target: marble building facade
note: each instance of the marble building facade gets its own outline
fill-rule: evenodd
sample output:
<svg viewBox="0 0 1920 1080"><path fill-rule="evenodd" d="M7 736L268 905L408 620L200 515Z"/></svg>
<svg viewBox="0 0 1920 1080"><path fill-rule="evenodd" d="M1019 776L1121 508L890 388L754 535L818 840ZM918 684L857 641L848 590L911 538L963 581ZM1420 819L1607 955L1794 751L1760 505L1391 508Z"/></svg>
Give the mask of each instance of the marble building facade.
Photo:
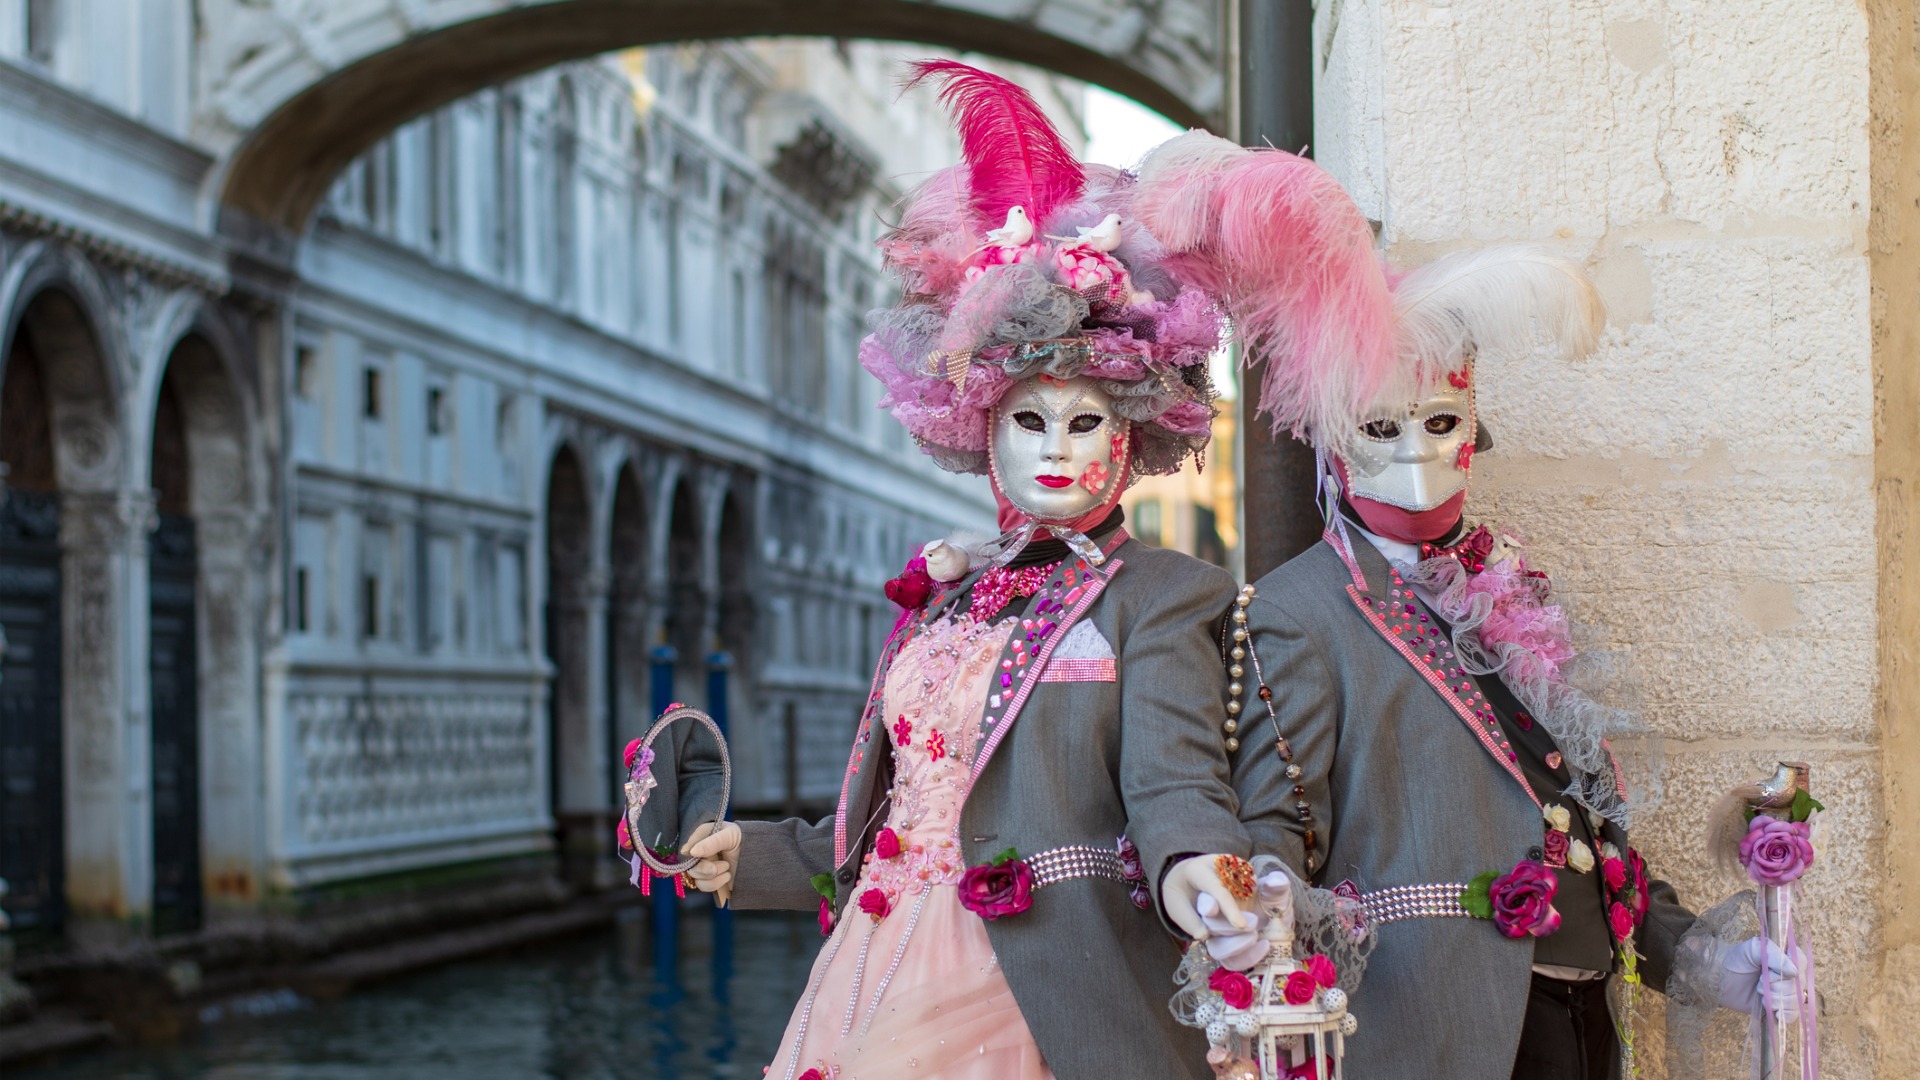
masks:
<svg viewBox="0 0 1920 1080"><path fill-rule="evenodd" d="M475 92L407 123L352 160L279 262L209 229L201 191L218 162L197 134L192 28L183 4L140 6L129 20L93 22L85 5L63 5L53 26L21 4L0 10L0 241L0 310L7 314L0 442L9 492L0 521L0 708L9 784L0 849L18 939L88 941L191 930L349 888L459 868L606 882L619 749L665 700L728 699L739 805L772 809L830 801L873 657L894 615L879 586L930 535L991 520L985 488L934 470L874 406L879 393L853 361L864 310L887 299L871 242L903 186L956 153L930 102L896 100L892 66L907 47L798 40L648 47L563 64ZM1034 75L1033 84L1070 118L1076 85Z"/></svg>

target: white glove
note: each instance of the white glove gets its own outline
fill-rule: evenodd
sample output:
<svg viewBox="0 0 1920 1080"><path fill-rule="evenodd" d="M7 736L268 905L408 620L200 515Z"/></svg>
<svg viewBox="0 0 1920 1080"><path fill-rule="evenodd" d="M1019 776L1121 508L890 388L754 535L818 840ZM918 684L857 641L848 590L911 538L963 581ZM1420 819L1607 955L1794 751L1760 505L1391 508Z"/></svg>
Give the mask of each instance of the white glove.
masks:
<svg viewBox="0 0 1920 1080"><path fill-rule="evenodd" d="M1214 867L1217 855L1200 855L1181 860L1169 870L1162 882L1160 900L1167 917L1194 941L1206 941L1210 933L1196 907L1196 899L1203 894L1210 896L1218 908L1218 916L1236 929L1248 929L1253 921L1245 915Z"/></svg>
<svg viewBox="0 0 1920 1080"><path fill-rule="evenodd" d="M701 860L685 873L699 891L714 894L717 906L727 907L738 861L741 833L739 826L731 822L706 823L696 828L681 852L682 857Z"/></svg>
<svg viewBox="0 0 1920 1080"><path fill-rule="evenodd" d="M1758 1014L1767 1003L1772 1005L1774 1011L1787 1020L1797 1019L1799 1014L1798 990L1796 982L1798 966L1785 950L1762 937L1756 936L1728 947L1721 957L1722 973L1718 1000L1722 1007L1749 1014ZM1766 981L1766 995L1763 999L1761 987L1763 977Z"/></svg>

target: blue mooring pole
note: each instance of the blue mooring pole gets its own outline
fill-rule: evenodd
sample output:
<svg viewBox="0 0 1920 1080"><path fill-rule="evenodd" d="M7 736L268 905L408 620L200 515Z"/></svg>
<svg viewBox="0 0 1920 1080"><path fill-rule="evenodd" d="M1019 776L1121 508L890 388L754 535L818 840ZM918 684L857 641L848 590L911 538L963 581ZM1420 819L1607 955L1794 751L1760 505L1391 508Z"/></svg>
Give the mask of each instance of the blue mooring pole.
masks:
<svg viewBox="0 0 1920 1080"><path fill-rule="evenodd" d="M715 908L713 925L714 992L718 1001L725 1004L727 984L732 970L734 934L733 911L727 908ZM733 661L728 652L716 651L707 656L708 680L708 711L724 737L729 731L729 701L728 690Z"/></svg>
<svg viewBox="0 0 1920 1080"><path fill-rule="evenodd" d="M672 881L655 880L651 906L651 918L654 958L657 976L665 984L676 984L678 968L678 901ZM648 727L675 702L675 677L678 655L674 646L662 644L650 652L650 683L652 715ZM634 843L655 843L655 837L634 837Z"/></svg>

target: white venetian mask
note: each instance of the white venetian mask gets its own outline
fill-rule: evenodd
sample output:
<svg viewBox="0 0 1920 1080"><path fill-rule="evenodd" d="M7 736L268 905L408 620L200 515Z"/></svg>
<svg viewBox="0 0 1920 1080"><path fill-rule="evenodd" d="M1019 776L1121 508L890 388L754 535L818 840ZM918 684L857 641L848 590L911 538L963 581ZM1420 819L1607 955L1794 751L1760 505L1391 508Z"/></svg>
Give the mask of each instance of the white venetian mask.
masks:
<svg viewBox="0 0 1920 1080"><path fill-rule="evenodd" d="M990 450L992 474L1002 494L1018 509L1040 523L1067 523L1090 513L1107 503L1122 480L1131 424L1114 410L1111 398L1093 380L1083 377L1063 380L1043 375L1021 381L1008 390L993 411Z"/></svg>
<svg viewBox="0 0 1920 1080"><path fill-rule="evenodd" d="M1470 376L1457 375L1417 402L1401 402L1375 408L1350 444L1345 459L1351 479L1351 495L1413 512L1433 510L1467 487L1476 432Z"/></svg>

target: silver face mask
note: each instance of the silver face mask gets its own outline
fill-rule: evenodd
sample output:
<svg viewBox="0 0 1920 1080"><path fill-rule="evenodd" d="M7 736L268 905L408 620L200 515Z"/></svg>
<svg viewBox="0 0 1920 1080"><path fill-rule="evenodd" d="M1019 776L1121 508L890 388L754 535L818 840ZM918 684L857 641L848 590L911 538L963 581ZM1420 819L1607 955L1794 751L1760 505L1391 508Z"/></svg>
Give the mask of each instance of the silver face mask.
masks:
<svg viewBox="0 0 1920 1080"><path fill-rule="evenodd" d="M1038 522L1065 523L1089 514L1108 501L1121 481L1128 450L1130 423L1115 411L1111 398L1092 380L1084 377L1062 380L1043 375L1025 379L1008 390L995 408L991 421L990 462L994 482L1012 505Z"/></svg>
<svg viewBox="0 0 1920 1080"><path fill-rule="evenodd" d="M1455 376L1420 401L1377 407L1349 446L1346 460L1351 482L1351 495L1413 512L1432 510L1466 488L1476 440L1476 421L1470 373Z"/></svg>

